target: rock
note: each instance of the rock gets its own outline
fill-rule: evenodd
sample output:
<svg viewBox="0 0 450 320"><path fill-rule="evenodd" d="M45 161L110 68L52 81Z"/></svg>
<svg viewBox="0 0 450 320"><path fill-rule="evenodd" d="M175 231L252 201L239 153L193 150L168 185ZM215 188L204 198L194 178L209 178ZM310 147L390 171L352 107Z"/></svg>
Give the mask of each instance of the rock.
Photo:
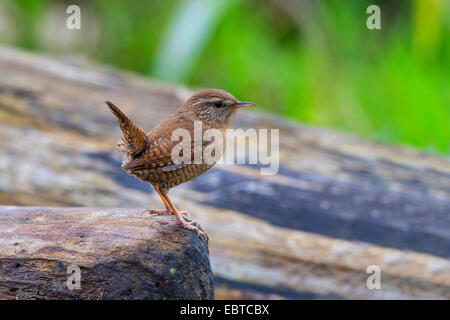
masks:
<svg viewBox="0 0 450 320"><path fill-rule="evenodd" d="M141 217L142 210L119 209L73 208L23 207L2 206L0 212L0 299L210 299L214 299L213 277L209 261L208 245L195 233L167 223L175 222L174 217L166 215ZM76 278L78 270L80 275L80 287L78 290Z"/></svg>

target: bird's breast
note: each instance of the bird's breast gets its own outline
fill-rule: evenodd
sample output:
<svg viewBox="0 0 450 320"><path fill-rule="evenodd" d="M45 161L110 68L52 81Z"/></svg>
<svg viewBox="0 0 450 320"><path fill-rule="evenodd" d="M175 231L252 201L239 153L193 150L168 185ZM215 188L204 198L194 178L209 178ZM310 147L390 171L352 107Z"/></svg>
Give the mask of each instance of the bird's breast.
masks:
<svg viewBox="0 0 450 320"><path fill-rule="evenodd" d="M193 164L186 164L180 167L173 169L167 170L163 170L163 168L148 169L132 171L128 172L142 180L147 181L155 185L163 186L168 189L188 181L202 174L208 170L215 165L215 163L209 164L205 163L199 164L191 163Z"/></svg>

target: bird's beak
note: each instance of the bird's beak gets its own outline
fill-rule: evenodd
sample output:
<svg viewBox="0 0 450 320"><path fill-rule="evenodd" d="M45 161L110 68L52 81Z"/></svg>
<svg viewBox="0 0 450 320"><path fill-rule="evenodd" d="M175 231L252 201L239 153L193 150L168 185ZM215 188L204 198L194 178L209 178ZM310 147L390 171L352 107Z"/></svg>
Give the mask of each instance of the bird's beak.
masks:
<svg viewBox="0 0 450 320"><path fill-rule="evenodd" d="M256 104L251 102L239 101L237 103L232 106L236 108L247 107L256 106Z"/></svg>

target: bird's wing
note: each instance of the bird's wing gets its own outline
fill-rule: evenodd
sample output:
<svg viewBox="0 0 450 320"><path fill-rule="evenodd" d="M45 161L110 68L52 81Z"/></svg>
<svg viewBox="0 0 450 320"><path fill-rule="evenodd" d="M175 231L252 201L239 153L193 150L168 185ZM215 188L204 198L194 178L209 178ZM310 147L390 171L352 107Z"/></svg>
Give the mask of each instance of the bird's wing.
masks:
<svg viewBox="0 0 450 320"><path fill-rule="evenodd" d="M182 162L174 162L172 159L172 151L175 146L181 142L176 140L172 142L171 136L167 135L155 141L141 154L136 157L126 164L121 167L125 170L132 170L136 171L148 169L153 169L160 168L164 171L170 171L178 169L194 161L196 149L198 149L199 154L203 155L203 152L211 145L211 141L203 141L201 145L195 146L191 140L189 149L190 155L190 162L186 163ZM181 145L176 150L181 160L184 156L184 153Z"/></svg>
<svg viewBox="0 0 450 320"><path fill-rule="evenodd" d="M125 170L132 170L136 171L148 169L152 169L161 168L166 171L174 170L184 166L184 163L174 163L172 160L172 149L180 142L168 140L167 138L163 138L155 141L141 154L133 159L121 167ZM184 151L180 150L179 156L182 157L183 156L183 152ZM191 149L192 153L193 153L192 147Z"/></svg>
<svg viewBox="0 0 450 320"><path fill-rule="evenodd" d="M121 129L123 134L122 137L123 145L125 148L125 152L132 156L135 156L142 153L148 145L148 138L146 134L136 125L116 106L112 102L106 101L108 107L117 118Z"/></svg>

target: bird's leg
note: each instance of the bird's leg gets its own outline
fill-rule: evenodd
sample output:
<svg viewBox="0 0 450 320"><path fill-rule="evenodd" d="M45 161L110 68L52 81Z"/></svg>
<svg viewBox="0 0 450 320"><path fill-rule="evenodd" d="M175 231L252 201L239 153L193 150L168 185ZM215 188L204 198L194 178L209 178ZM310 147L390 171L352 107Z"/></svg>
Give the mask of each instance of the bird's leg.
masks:
<svg viewBox="0 0 450 320"><path fill-rule="evenodd" d="M173 214L166 200L162 195L158 187L154 186L153 186L155 190L160 197L164 204L165 208L166 209L150 209L146 210L142 213L141 218L144 214L148 213L149 214Z"/></svg>
<svg viewBox="0 0 450 320"><path fill-rule="evenodd" d="M154 188L155 190L162 200L165 206L165 209L152 209L146 210L142 213L141 217L145 214L147 213L152 214L174 214L172 210L161 192L158 187L154 186ZM180 213L183 217L188 219L191 220L190 216L189 215L186 211L179 211L179 215Z"/></svg>
<svg viewBox="0 0 450 320"><path fill-rule="evenodd" d="M173 204L166 194L162 195L162 197L166 199L165 200L171 209L177 220L177 225L181 225L185 228L189 230L195 231L200 236L206 238L204 239L208 239L208 238L204 232L199 229L196 225L198 225L197 221L193 221L187 222L183 217L178 211Z"/></svg>
<svg viewBox="0 0 450 320"><path fill-rule="evenodd" d="M141 217L141 219L143 215L147 213L152 215L155 214L172 214L172 212L170 208L164 202L166 209L150 209L146 210L142 213Z"/></svg>

